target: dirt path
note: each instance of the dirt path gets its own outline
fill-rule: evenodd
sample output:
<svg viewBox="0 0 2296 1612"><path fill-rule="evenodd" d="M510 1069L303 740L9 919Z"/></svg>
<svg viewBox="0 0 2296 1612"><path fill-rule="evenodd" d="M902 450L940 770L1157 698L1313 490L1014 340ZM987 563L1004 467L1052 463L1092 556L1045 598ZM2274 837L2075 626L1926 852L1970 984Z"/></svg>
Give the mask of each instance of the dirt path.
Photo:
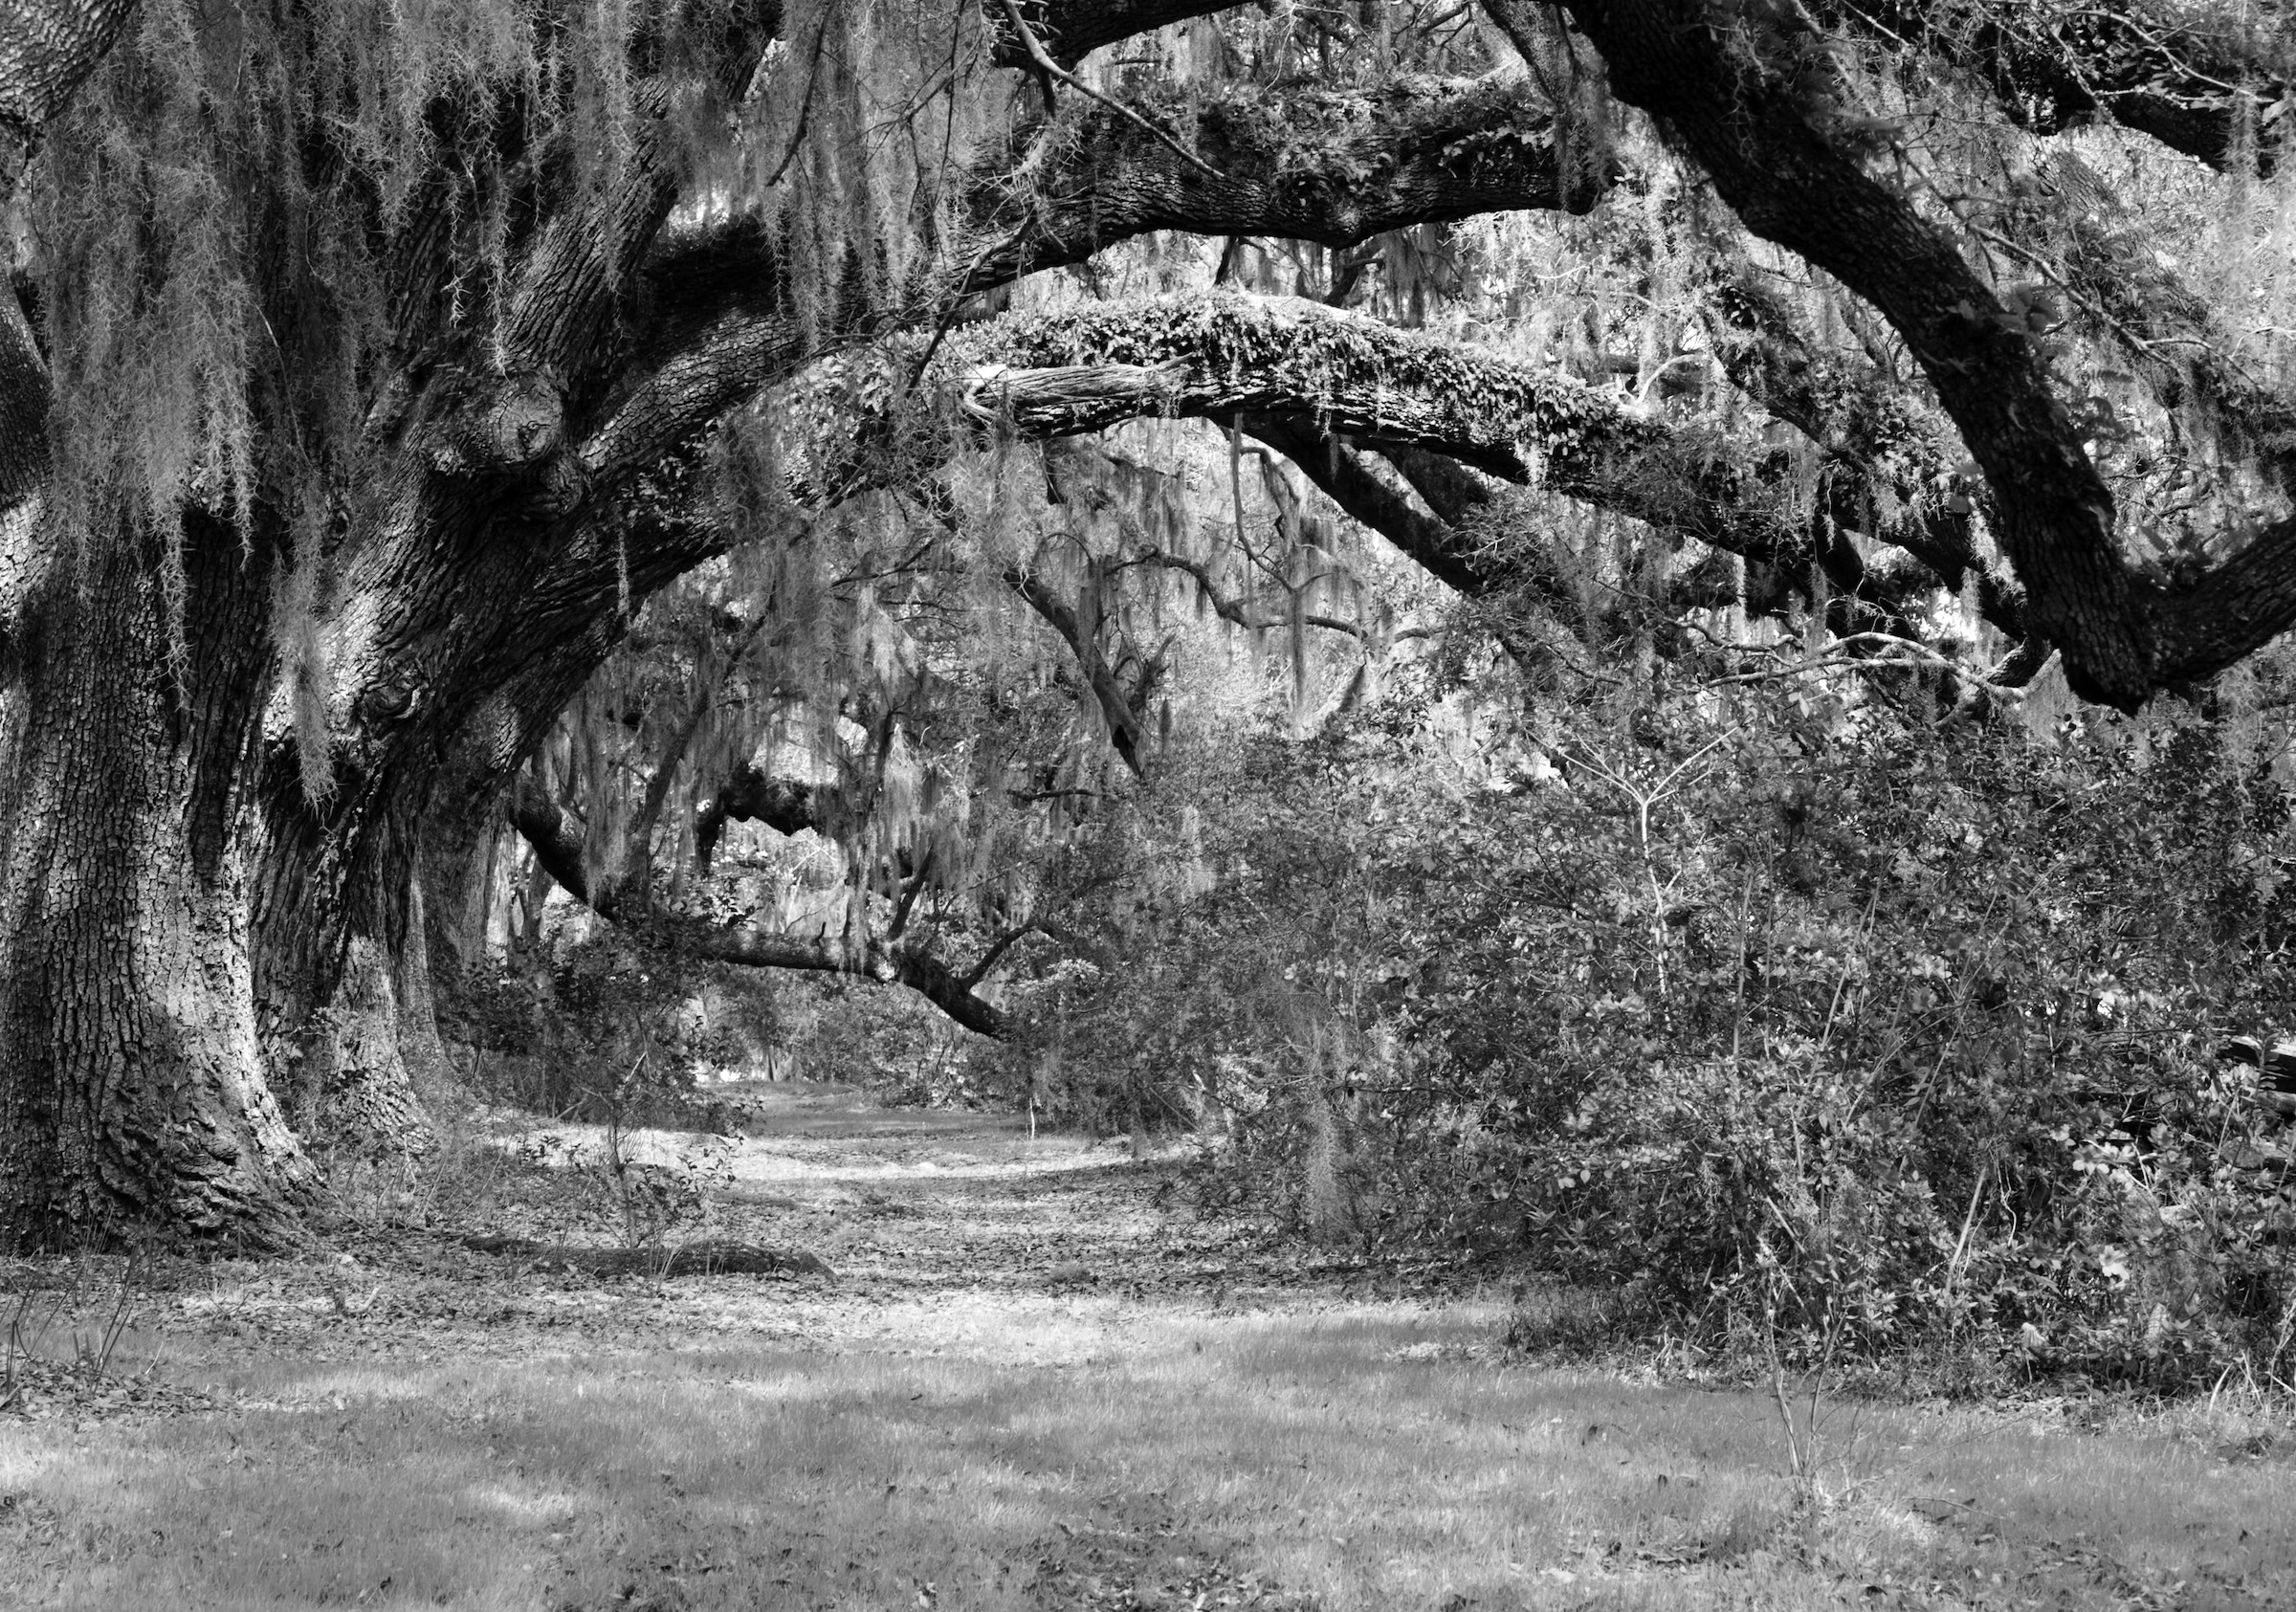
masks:
<svg viewBox="0 0 2296 1612"><path fill-rule="evenodd" d="M519 1127L496 1140L505 1153L548 1159L548 1169L465 1165L475 1180L435 1228L345 1228L333 1262L271 1262L237 1283L209 1272L209 1292L186 1294L170 1318L170 1358L187 1366L226 1369L249 1337L329 1361L385 1355L395 1360L685 1347L729 1338L821 1351L939 1355L1059 1365L1105 1356L1113 1338L1149 1319L1323 1311L1412 1284L1410 1270L1303 1248L1252 1223L1198 1217L1184 1203L1185 1152L1169 1142L1136 1160L1129 1143L1031 1131L1024 1115L884 1109L851 1089L791 1082L739 1090L747 1121L730 1146L673 1133L639 1133L624 1144L632 1161L679 1174L679 1160L704 1159L708 1214L668 1235L705 1235L814 1253L835 1273L769 1280L732 1276L653 1282L590 1278L532 1260L491 1258L461 1246L457 1234L473 1229L552 1243L613 1243L622 1235L597 1126Z"/></svg>
<svg viewBox="0 0 2296 1612"><path fill-rule="evenodd" d="M17 1371L18 1404L0 1420L0 1607L463 1606L508 1612L702 1612L706 1608L1424 1609L1760 1606L2249 1608L2296 1604L2296 1540L2285 1524L2288 1446L2268 1416L2193 1407L2097 1436L2069 1432L2061 1414L1846 1406L1826 1425L1816 1484L1795 1482L1764 1398L1667 1385L1648 1374L1548 1370L1501 1358L1502 1301L1427 1273L1308 1253L1246 1223L1198 1216L1180 1186L1184 1159L1028 1132L1014 1116L880 1111L848 1091L791 1085L750 1092L752 1133L717 1155L708 1234L812 1249L833 1276L603 1278L474 1252L452 1232L610 1241L618 1221L591 1132L527 1133L445 1162L428 1230L353 1226L303 1259L165 1266L120 1286L117 1261L2 1270L47 1362ZM698 1141L645 1135L631 1157L669 1167ZM72 1366L118 1323L107 1370Z"/></svg>

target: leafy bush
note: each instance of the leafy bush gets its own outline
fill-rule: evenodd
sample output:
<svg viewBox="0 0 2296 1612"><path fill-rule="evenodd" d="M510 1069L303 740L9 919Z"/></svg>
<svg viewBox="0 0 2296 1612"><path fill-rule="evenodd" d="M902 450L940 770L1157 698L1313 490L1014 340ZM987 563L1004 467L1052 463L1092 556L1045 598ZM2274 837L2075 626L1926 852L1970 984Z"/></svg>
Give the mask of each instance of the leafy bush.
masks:
<svg viewBox="0 0 2296 1612"><path fill-rule="evenodd" d="M711 1123L714 1105L695 1089L695 1071L774 1034L773 999L755 982L719 983L690 963L649 955L609 930L568 938L536 955L512 954L489 972L465 983L444 1029L470 1049L469 1078L480 1095L537 1115L599 1123L687 1125Z"/></svg>
<svg viewBox="0 0 2296 1612"><path fill-rule="evenodd" d="M1925 1355L1976 1373L2059 1373L2170 1390L2236 1368L2285 1374L2296 1292L2280 1242L2292 1225L2276 1139L2209 1054L2226 1029L2270 1032L2292 1022L2287 762L2263 741L2254 690L2211 708L2122 719L2037 694L2016 720L1937 725L1916 687L1888 702L1808 677L1728 681L1686 659L1606 710L1477 711L1429 680L1306 742L1269 727L1201 755L1093 844L1105 926L1126 967L1077 981L1041 1014L1036 1037L1103 1053L1071 1105L1106 1109L1110 1082L1196 1107L1231 1131L1210 1189L1324 1234L1446 1244L1616 1290L1615 1310L1709 1344L1799 1359Z"/></svg>

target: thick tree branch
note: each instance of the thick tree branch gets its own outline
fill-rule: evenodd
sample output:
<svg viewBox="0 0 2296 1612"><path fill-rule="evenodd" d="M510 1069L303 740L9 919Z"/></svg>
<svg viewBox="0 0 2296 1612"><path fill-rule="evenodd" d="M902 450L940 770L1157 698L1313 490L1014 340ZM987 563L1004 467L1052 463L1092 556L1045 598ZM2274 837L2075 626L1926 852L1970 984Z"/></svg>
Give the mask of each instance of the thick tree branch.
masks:
<svg viewBox="0 0 2296 1612"><path fill-rule="evenodd" d="M855 820L855 810L839 787L771 778L746 761L736 768L712 798L697 809L695 827L695 852L700 874L708 876L716 847L727 821L758 821L783 834L793 835L810 828L831 838Z"/></svg>
<svg viewBox="0 0 2296 1612"><path fill-rule="evenodd" d="M1992 492L1995 534L2025 587L2031 634L2055 642L2076 693L2132 710L2154 691L2218 672L2296 621L2296 519L2267 523L2241 550L2194 577L2157 585L2124 561L2111 494L2084 449L2082 429L2053 391L2039 342L2049 322L2005 306L1940 229L1923 218L1905 195L1871 177L1812 120L1813 97L1824 97L1824 74L1810 72L1812 39L1788 27L1725 41L1715 16L1689 0L1568 0L1571 16L1602 54L1618 94L1653 114L1692 152L1748 228L1828 272L1878 310L1907 344L1985 475ZM1529 40L1518 0L1490 0L1494 17Z"/></svg>
<svg viewBox="0 0 2296 1612"><path fill-rule="evenodd" d="M1805 559L1814 541L1776 497L1660 420L1563 374L1438 342L1312 302L1210 295L1100 305L1080 314L1005 319L966 331L944 358L943 383L979 431L1036 439L1093 432L1139 415L1302 421L1373 450L1416 449L1439 453L1509 481L1544 488L1774 564Z"/></svg>
<svg viewBox="0 0 2296 1612"><path fill-rule="evenodd" d="M962 979L919 947L883 947L870 940L857 945L823 935L808 937L745 928L723 929L700 921L655 915L633 926L637 934L686 956L740 965L839 973L914 988L961 1027L996 1039L1007 1034L1008 1023L1003 1011L974 993L979 978ZM532 780L521 778L508 806L509 819L533 849L539 861L567 894L609 920L622 917L613 893L602 891L593 895L585 869L581 822L558 806Z"/></svg>
<svg viewBox="0 0 2296 1612"><path fill-rule="evenodd" d="M2274 40L2285 40L2292 16L2279 0L2233 10L2162 4L2155 0L2030 0L2008 6L1996 0L1845 0L1818 6L1819 14L1851 22L1874 36L1914 47L1971 73L1991 89L2008 118L2042 134L2101 121L2115 121L2222 170L2243 158L2271 172L2275 130L2257 141L2256 124L2292 94L2285 51L2275 59Z"/></svg>
<svg viewBox="0 0 2296 1612"><path fill-rule="evenodd" d="M593 891L588 866L586 829L581 819L559 805L534 777L522 774L518 778L505 804L505 817L529 844L540 865L573 898L610 919L618 915L617 892L605 889Z"/></svg>
<svg viewBox="0 0 2296 1612"><path fill-rule="evenodd" d="M1097 633L1079 618L1079 612L1049 585L1040 573L1015 567L1004 573L1004 584L1052 628L1070 649L1083 674L1108 732L1112 746L1136 777L1146 777L1145 720L1100 650Z"/></svg>
<svg viewBox="0 0 2296 1612"><path fill-rule="evenodd" d="M665 924L657 920L650 932L684 954L738 965L831 973L905 985L922 995L955 1023L979 1034L997 1040L1009 1034L1009 1022L1003 1010L976 995L971 985L928 953L913 947L886 948L870 942L857 947L826 936L812 938L749 929L719 929L696 923Z"/></svg>
<svg viewBox="0 0 2296 1612"><path fill-rule="evenodd" d="M924 387L950 435L937 446L910 430L911 459L896 468L883 455L854 454L852 416L793 403L789 418L835 418L835 431L784 456L801 497L823 503L845 497L889 474L922 475L971 441L1001 437L1035 440L1087 434L1142 415L1244 421L1257 437L1288 453L1342 505L1457 590L1486 601L1526 588L1576 618L1579 602L1544 555L1521 555L1479 533L1474 540L1415 509L1354 456L1361 449L1395 456L1468 517L1481 497L1456 465L1587 502L1791 575L1828 562L1840 570L1847 542L1833 509L1799 513L1789 466L1744 472L1711 441L1563 374L1430 341L1318 303L1218 294L1097 305L1079 315L1012 317L959 332L936 361ZM1932 579L1867 565L1857 595L1888 612L1910 608ZM827 398L849 399L860 386L855 365L905 366L897 349L828 364L806 383ZM1434 470L1434 454L1455 466L1447 475ZM1844 631L1872 626L1843 617Z"/></svg>
<svg viewBox="0 0 2296 1612"><path fill-rule="evenodd" d="M2033 626L2059 645L2077 692L2131 709L2177 671L2164 663L2152 600L2122 561L2114 529L2114 502L2050 385L2028 321L2010 313L1945 235L1919 216L1906 197L1870 177L1809 121L1804 80L1788 83L1761 57L1727 52L1713 17L1688 0L1570 0L1570 14L1603 55L1617 94L1659 118L1703 165L1723 197L1754 232L1826 270L1877 308L1906 342L1987 476L1996 499L1996 534L2027 587ZM1493 15L1520 28L1516 0L1493 0Z"/></svg>
<svg viewBox="0 0 2296 1612"><path fill-rule="evenodd" d="M1494 499L1490 486L1474 472L1447 456L1418 449L1391 448L1382 454L1439 519L1452 527L1463 526L1488 510Z"/></svg>
<svg viewBox="0 0 2296 1612"><path fill-rule="evenodd" d="M1073 68L1093 51L1161 27L1231 9L1232 0L1116 0L1101 5L1085 0L1027 0L1018 8L1028 28L1062 67ZM1033 64L1025 39L1007 26L1000 29L993 58L1000 66L1026 69Z"/></svg>
<svg viewBox="0 0 2296 1612"><path fill-rule="evenodd" d="M1178 96L1145 105L1189 132L1193 147L1216 172L1181 160L1102 108L1085 108L1059 143L1051 165L1018 188L998 172L975 185L975 232L995 243L972 271L967 289L983 289L1029 272L1084 260L1116 242L1152 231L1306 240L1341 250L1393 229L1512 210L1589 210L1612 182L1609 173L1582 174L1564 161L1558 121L1534 86L1520 78L1493 77L1477 79L1402 77L1370 89L1232 87L1208 101Z"/></svg>
<svg viewBox="0 0 2296 1612"><path fill-rule="evenodd" d="M1178 101L1159 115L1186 118L1190 144L1220 170L1207 175L1104 107L1082 105L1073 125L1024 177L992 164L971 183L971 233L989 244L967 259L962 291L984 291L1029 272L1083 261L1117 243L1157 230L1301 239L1342 248L1393 229L1509 210L1591 208L1608 178L1564 169L1552 113L1522 79L1403 79L1367 90L1232 89L1202 104ZM655 320L633 337L632 357L613 395L598 408L578 459L591 479L646 464L754 393L789 374L803 349L768 232L743 218L663 242L642 271ZM927 322L949 290L933 287L913 309L882 316L889 326Z"/></svg>
<svg viewBox="0 0 2296 1612"><path fill-rule="evenodd" d="M1526 585L1547 602L1576 613L1577 600L1550 570L1501 558L1495 550L1463 537L1454 520L1417 508L1404 494L1375 474L1359 453L1309 415L1268 412L1241 416L1242 429L1296 463L1319 489L1355 520L1377 532L1442 584L1467 598L1494 598Z"/></svg>

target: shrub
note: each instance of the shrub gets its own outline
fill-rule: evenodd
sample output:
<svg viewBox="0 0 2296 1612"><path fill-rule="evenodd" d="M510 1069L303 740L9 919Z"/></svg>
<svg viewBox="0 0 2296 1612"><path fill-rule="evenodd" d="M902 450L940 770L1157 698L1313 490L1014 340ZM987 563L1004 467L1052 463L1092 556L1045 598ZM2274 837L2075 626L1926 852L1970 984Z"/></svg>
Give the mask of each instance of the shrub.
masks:
<svg viewBox="0 0 2296 1612"><path fill-rule="evenodd" d="M1985 1357L1987 1372L2053 1373L2171 1390L2234 1367L2284 1371L2296 1297L2278 1241L2292 1224L2281 1171L2250 1168L2276 1145L2209 1054L2219 1032L2293 1022L2286 770L2225 699L2215 710L2132 719L2031 702L2022 720L1936 726L1916 696L1893 704L1808 681L1684 686L1684 663L1613 711L1477 712L1425 685L1306 742L1269 727L1199 755L1093 847L1103 885L1131 897L1100 919L1124 947L1125 970L1077 982L1045 1008L1035 1034L1110 1052L1067 1100L1104 1113L1112 1083L1195 1093L1233 1128L1207 1191L1269 1206L1293 1226L1512 1258L1617 1293L1605 1310L1702 1340L1797 1358Z"/></svg>

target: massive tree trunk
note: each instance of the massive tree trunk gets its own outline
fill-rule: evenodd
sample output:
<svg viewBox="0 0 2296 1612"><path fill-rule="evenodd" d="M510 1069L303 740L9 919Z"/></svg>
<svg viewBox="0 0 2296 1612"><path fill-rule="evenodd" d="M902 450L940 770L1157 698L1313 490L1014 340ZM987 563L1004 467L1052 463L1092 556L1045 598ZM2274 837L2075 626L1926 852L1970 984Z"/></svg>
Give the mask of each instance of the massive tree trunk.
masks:
<svg viewBox="0 0 2296 1612"><path fill-rule="evenodd" d="M318 1183L262 1073L248 945L245 761L269 651L261 621L267 567L210 523L197 523L186 537L184 613L172 623L158 545L125 538L64 550L29 611L38 620L0 705L0 1234L17 1244L61 1246L137 1223L268 1245L288 1239Z"/></svg>

